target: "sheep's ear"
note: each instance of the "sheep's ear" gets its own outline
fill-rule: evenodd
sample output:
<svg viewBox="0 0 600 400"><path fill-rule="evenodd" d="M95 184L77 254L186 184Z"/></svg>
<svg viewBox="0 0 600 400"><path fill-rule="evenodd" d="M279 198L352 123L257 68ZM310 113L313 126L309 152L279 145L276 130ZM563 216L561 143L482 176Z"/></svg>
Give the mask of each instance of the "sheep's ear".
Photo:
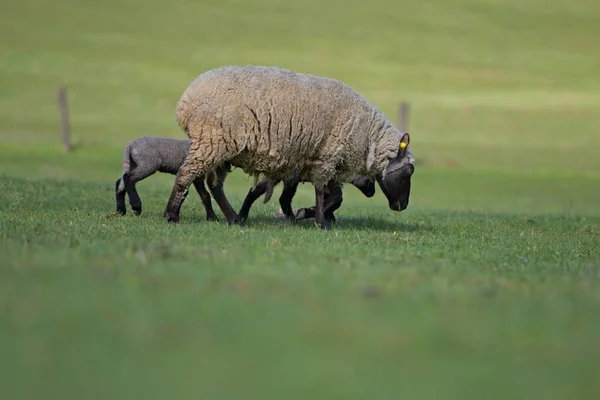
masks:
<svg viewBox="0 0 600 400"><path fill-rule="evenodd" d="M408 133L404 133L399 144L399 148L398 155L399 158L403 157L409 144L410 144L410 137Z"/></svg>

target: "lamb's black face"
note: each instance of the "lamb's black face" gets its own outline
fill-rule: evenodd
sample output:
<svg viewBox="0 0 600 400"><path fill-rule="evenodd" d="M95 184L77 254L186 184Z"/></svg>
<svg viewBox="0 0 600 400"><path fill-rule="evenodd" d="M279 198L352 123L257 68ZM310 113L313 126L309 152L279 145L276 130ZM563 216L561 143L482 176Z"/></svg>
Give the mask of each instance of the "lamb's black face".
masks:
<svg viewBox="0 0 600 400"><path fill-rule="evenodd" d="M367 177L361 176L357 176L352 180L352 184L358 188L366 197L370 197L374 196L375 192L375 182L371 179Z"/></svg>
<svg viewBox="0 0 600 400"><path fill-rule="evenodd" d="M406 209L409 203L411 183L411 178L414 172L414 161L410 152L408 152L409 136L405 133L401 141L401 145L397 157L391 160L386 170L385 178L378 177L377 181L382 191L388 200L390 209L397 211L401 211Z"/></svg>

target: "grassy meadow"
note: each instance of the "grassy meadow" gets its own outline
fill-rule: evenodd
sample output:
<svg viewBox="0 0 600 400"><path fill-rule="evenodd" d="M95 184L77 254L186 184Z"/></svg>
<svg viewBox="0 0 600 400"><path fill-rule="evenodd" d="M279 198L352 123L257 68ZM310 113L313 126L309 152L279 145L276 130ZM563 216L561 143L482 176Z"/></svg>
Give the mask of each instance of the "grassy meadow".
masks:
<svg viewBox="0 0 600 400"><path fill-rule="evenodd" d="M193 399L425 399L591 399L600 396L600 53L600 2L589 0L570 2L554 0L363 1L185 0L24 1L4 3L0 17L0 398L5 399ZM274 218L280 186L269 204L256 201L245 226L229 226L214 203L220 222L207 222L200 199L192 190L183 205L180 225L167 224L162 217L174 177L158 173L137 185L144 206L142 215L115 216L114 183L120 174L122 149L129 140L142 135L185 137L174 121L175 104L188 84L202 71L228 64L273 65L340 79L354 87L396 122L399 101L410 102L408 129L417 162L408 210L392 212L379 188L370 200L349 184L333 230L323 233L309 221L290 223ZM61 150L56 89L67 85L74 150L66 155ZM226 194L237 211L253 181L237 169L225 183ZM293 208L314 205L312 185L300 185Z"/></svg>

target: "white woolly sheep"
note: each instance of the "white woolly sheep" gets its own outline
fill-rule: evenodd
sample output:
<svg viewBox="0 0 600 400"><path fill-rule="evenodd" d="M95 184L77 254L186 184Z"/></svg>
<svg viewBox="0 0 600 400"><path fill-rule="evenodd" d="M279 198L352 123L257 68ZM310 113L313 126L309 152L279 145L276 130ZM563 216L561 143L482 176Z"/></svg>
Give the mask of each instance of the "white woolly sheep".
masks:
<svg viewBox="0 0 600 400"><path fill-rule="evenodd" d="M275 67L247 66L227 66L201 73L185 90L176 106L176 121L191 140L189 154L177 174L164 215L168 222L178 222L181 204L186 190L196 178L227 162L253 175L263 174L273 181L280 180L298 170L304 181L312 182L315 189L315 218L317 225L324 229L328 227L324 214L324 191L329 182L347 182L356 174L376 179L393 210L402 212L408 205L411 177L414 171L414 159L409 148L409 135L400 133L378 108L372 105L348 85L333 79L300 73Z"/></svg>

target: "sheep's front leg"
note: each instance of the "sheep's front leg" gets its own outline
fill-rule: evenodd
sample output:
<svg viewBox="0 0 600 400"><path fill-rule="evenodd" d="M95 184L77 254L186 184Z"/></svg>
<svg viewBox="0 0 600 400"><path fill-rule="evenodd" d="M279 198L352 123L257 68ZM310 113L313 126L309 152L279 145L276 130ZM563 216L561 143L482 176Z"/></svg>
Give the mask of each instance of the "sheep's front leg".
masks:
<svg viewBox="0 0 600 400"><path fill-rule="evenodd" d="M343 195L342 190L340 186L337 182L330 182L329 185L330 193L331 193L326 202L325 207L325 217L327 221L331 222L335 222L336 220L334 213L337 209L339 209L343 201Z"/></svg>
<svg viewBox="0 0 600 400"><path fill-rule="evenodd" d="M325 193L323 185L315 185L315 196L316 200L315 211L315 224L321 228L325 230L329 228L328 224L324 216L324 197Z"/></svg>
<svg viewBox="0 0 600 400"><path fill-rule="evenodd" d="M217 217L212 206L211 198L210 194L207 190L204 184L205 180L203 175L202 177L198 178L193 181L193 184L201 199L206 211L206 219L209 221L218 221Z"/></svg>
<svg viewBox="0 0 600 400"><path fill-rule="evenodd" d="M281 209L284 214L289 220L294 221L296 217L293 212L291 204L294 196L295 196L300 180L298 179L291 180L284 180L284 187L280 196L279 201Z"/></svg>
<svg viewBox="0 0 600 400"><path fill-rule="evenodd" d="M194 169L189 161L191 158L188 156L178 171L176 175L175 181L163 216L171 223L178 223L181 206L188 193L190 186L197 176L201 175Z"/></svg>

